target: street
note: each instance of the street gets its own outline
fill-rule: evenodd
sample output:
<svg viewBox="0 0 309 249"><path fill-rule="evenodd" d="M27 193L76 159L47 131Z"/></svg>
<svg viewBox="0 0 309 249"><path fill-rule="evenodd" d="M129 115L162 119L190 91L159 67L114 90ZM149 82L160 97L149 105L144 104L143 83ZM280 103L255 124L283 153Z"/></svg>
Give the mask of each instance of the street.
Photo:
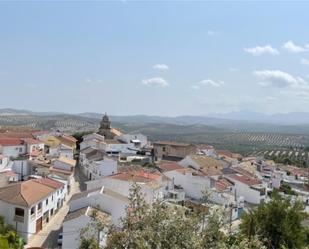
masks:
<svg viewBox="0 0 309 249"><path fill-rule="evenodd" d="M70 200L71 196L85 189L84 181L86 180L80 171L80 167L76 166L75 171L74 180L71 187L71 192L67 197L65 202L62 208L58 212L42 230L37 234L31 237L28 244L24 247L26 248L37 247L41 247L45 249L58 249L57 241L59 233L61 233L62 229L62 223L69 209L68 201Z"/></svg>

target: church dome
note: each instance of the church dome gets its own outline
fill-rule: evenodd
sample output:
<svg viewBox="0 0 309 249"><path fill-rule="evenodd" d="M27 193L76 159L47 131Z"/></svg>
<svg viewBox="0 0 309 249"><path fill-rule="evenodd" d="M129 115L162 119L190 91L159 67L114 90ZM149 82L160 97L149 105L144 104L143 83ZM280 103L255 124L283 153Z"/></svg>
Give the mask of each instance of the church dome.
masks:
<svg viewBox="0 0 309 249"><path fill-rule="evenodd" d="M103 122L109 122L109 119L106 113L105 114L102 119Z"/></svg>

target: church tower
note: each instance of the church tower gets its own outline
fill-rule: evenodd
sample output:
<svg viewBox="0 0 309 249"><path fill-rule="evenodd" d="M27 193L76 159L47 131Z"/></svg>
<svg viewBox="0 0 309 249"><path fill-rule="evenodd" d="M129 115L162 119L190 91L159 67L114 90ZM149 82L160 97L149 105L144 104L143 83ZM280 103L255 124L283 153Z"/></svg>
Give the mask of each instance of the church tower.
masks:
<svg viewBox="0 0 309 249"><path fill-rule="evenodd" d="M106 113L105 114L102 119L100 125L99 129L98 134L102 135L106 138L104 139L113 139L114 137L113 133L111 131L111 121L110 123L109 118Z"/></svg>

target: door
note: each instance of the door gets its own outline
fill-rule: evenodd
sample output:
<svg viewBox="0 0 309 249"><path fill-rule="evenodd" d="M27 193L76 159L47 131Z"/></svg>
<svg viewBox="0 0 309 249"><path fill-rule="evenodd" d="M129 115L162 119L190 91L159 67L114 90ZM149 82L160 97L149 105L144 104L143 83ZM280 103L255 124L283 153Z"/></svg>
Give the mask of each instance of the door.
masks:
<svg viewBox="0 0 309 249"><path fill-rule="evenodd" d="M42 231L42 217L40 218L36 221L36 233L38 233L41 229Z"/></svg>

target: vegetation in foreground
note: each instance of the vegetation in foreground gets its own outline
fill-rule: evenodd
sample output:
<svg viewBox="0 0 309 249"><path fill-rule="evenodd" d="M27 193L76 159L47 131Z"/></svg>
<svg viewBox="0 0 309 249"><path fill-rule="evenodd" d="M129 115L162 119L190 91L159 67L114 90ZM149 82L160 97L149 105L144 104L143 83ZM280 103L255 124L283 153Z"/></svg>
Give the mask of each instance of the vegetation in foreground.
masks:
<svg viewBox="0 0 309 249"><path fill-rule="evenodd" d="M196 212L192 212L181 207L173 206L157 202L150 206L144 201L140 193L140 189L137 185L132 188L130 198L130 203L127 209L127 216L123 220L123 227L120 229L105 226L104 230L108 228L107 237L107 249L200 249L204 248L213 249L275 249L300 249L307 248L309 235L308 229L302 226L302 223L306 218L301 202L292 203L288 200L283 200L279 196L275 196L271 202L263 204L242 217L242 223L240 227L240 232L235 234L231 232L227 234L222 232L222 216L217 214L207 215L204 211ZM97 236L89 237L81 233L81 242L80 249L100 249L97 240ZM104 225L94 218L95 226L92 223L91 227L96 227L102 231Z"/></svg>
<svg viewBox="0 0 309 249"><path fill-rule="evenodd" d="M0 216L0 248L3 249L22 249L24 244L23 240L17 234L13 227L5 223L3 217Z"/></svg>

